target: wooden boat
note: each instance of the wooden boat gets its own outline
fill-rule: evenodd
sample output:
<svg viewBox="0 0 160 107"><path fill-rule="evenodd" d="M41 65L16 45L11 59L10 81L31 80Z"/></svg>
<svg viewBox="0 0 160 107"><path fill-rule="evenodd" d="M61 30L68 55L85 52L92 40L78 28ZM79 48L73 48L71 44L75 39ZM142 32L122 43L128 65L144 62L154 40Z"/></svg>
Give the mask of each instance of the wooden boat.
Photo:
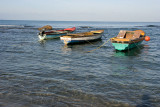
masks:
<svg viewBox="0 0 160 107"><path fill-rule="evenodd" d="M118 37L114 37L110 39L110 40L112 44L115 48L117 50L121 51L130 49L135 47L142 43L143 40L145 40L145 32L141 30L129 31L121 30L117 36Z"/></svg>
<svg viewBox="0 0 160 107"><path fill-rule="evenodd" d="M58 38L63 35L65 35L72 32L76 30L76 28L74 27L72 28L68 28L60 30L50 30L46 31L44 30L40 31L40 33L38 35L39 39L42 40L51 39Z"/></svg>
<svg viewBox="0 0 160 107"><path fill-rule="evenodd" d="M95 30L97 31L84 32L82 33L70 34L63 36L60 37L60 38L64 43L65 44L81 43L84 42L92 41L96 40L101 39L102 35L101 34L105 31L103 30Z"/></svg>

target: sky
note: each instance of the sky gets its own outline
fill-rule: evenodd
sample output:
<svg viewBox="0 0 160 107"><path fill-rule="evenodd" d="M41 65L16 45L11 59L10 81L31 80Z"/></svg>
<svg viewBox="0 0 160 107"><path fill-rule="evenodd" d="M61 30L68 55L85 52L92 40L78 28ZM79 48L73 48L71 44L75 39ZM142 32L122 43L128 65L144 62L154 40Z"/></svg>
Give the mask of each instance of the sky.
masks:
<svg viewBox="0 0 160 107"><path fill-rule="evenodd" d="M36 20L57 21L112 21L131 22L160 22L160 0L0 0L0 20Z"/></svg>

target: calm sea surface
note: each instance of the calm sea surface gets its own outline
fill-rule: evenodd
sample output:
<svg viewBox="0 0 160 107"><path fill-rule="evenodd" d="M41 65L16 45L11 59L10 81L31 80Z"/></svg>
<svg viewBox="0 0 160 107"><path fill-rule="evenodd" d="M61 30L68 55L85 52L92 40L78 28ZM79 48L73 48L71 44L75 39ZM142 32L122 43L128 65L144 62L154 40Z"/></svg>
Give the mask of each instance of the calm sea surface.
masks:
<svg viewBox="0 0 160 107"><path fill-rule="evenodd" d="M160 107L160 42L160 23L140 23L118 22L83 22L61 21L13 21L1 20L0 23L0 107L130 107L134 106L139 107ZM65 46L60 39L49 40L43 41L39 41L37 34L39 31L36 29L45 25L51 25L55 29L61 29L74 26L77 28L76 32L84 32L94 30L104 29L102 40L90 43L75 45ZM110 38L116 36L120 30L136 30L138 29L144 30L151 39L148 43L145 41L137 48L124 52L115 51L111 43L109 42L102 47L90 53L86 52L97 48Z"/></svg>

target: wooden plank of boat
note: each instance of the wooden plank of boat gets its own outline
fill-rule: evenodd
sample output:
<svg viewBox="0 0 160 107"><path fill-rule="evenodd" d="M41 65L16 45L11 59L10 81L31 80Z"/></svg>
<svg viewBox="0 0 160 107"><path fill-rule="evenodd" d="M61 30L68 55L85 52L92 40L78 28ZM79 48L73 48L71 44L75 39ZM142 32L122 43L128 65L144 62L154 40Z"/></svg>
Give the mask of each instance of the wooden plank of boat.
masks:
<svg viewBox="0 0 160 107"><path fill-rule="evenodd" d="M95 34L98 33L103 33L105 31L103 30L98 30L94 31L89 31Z"/></svg>

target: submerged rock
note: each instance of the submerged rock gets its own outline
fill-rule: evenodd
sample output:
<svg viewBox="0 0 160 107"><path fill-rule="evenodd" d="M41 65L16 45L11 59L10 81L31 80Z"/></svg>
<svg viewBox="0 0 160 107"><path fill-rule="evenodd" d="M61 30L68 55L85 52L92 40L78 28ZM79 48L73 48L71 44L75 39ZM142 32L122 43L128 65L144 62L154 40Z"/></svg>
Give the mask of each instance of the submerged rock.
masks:
<svg viewBox="0 0 160 107"><path fill-rule="evenodd" d="M148 25L145 27L160 27L160 26L156 25Z"/></svg>

